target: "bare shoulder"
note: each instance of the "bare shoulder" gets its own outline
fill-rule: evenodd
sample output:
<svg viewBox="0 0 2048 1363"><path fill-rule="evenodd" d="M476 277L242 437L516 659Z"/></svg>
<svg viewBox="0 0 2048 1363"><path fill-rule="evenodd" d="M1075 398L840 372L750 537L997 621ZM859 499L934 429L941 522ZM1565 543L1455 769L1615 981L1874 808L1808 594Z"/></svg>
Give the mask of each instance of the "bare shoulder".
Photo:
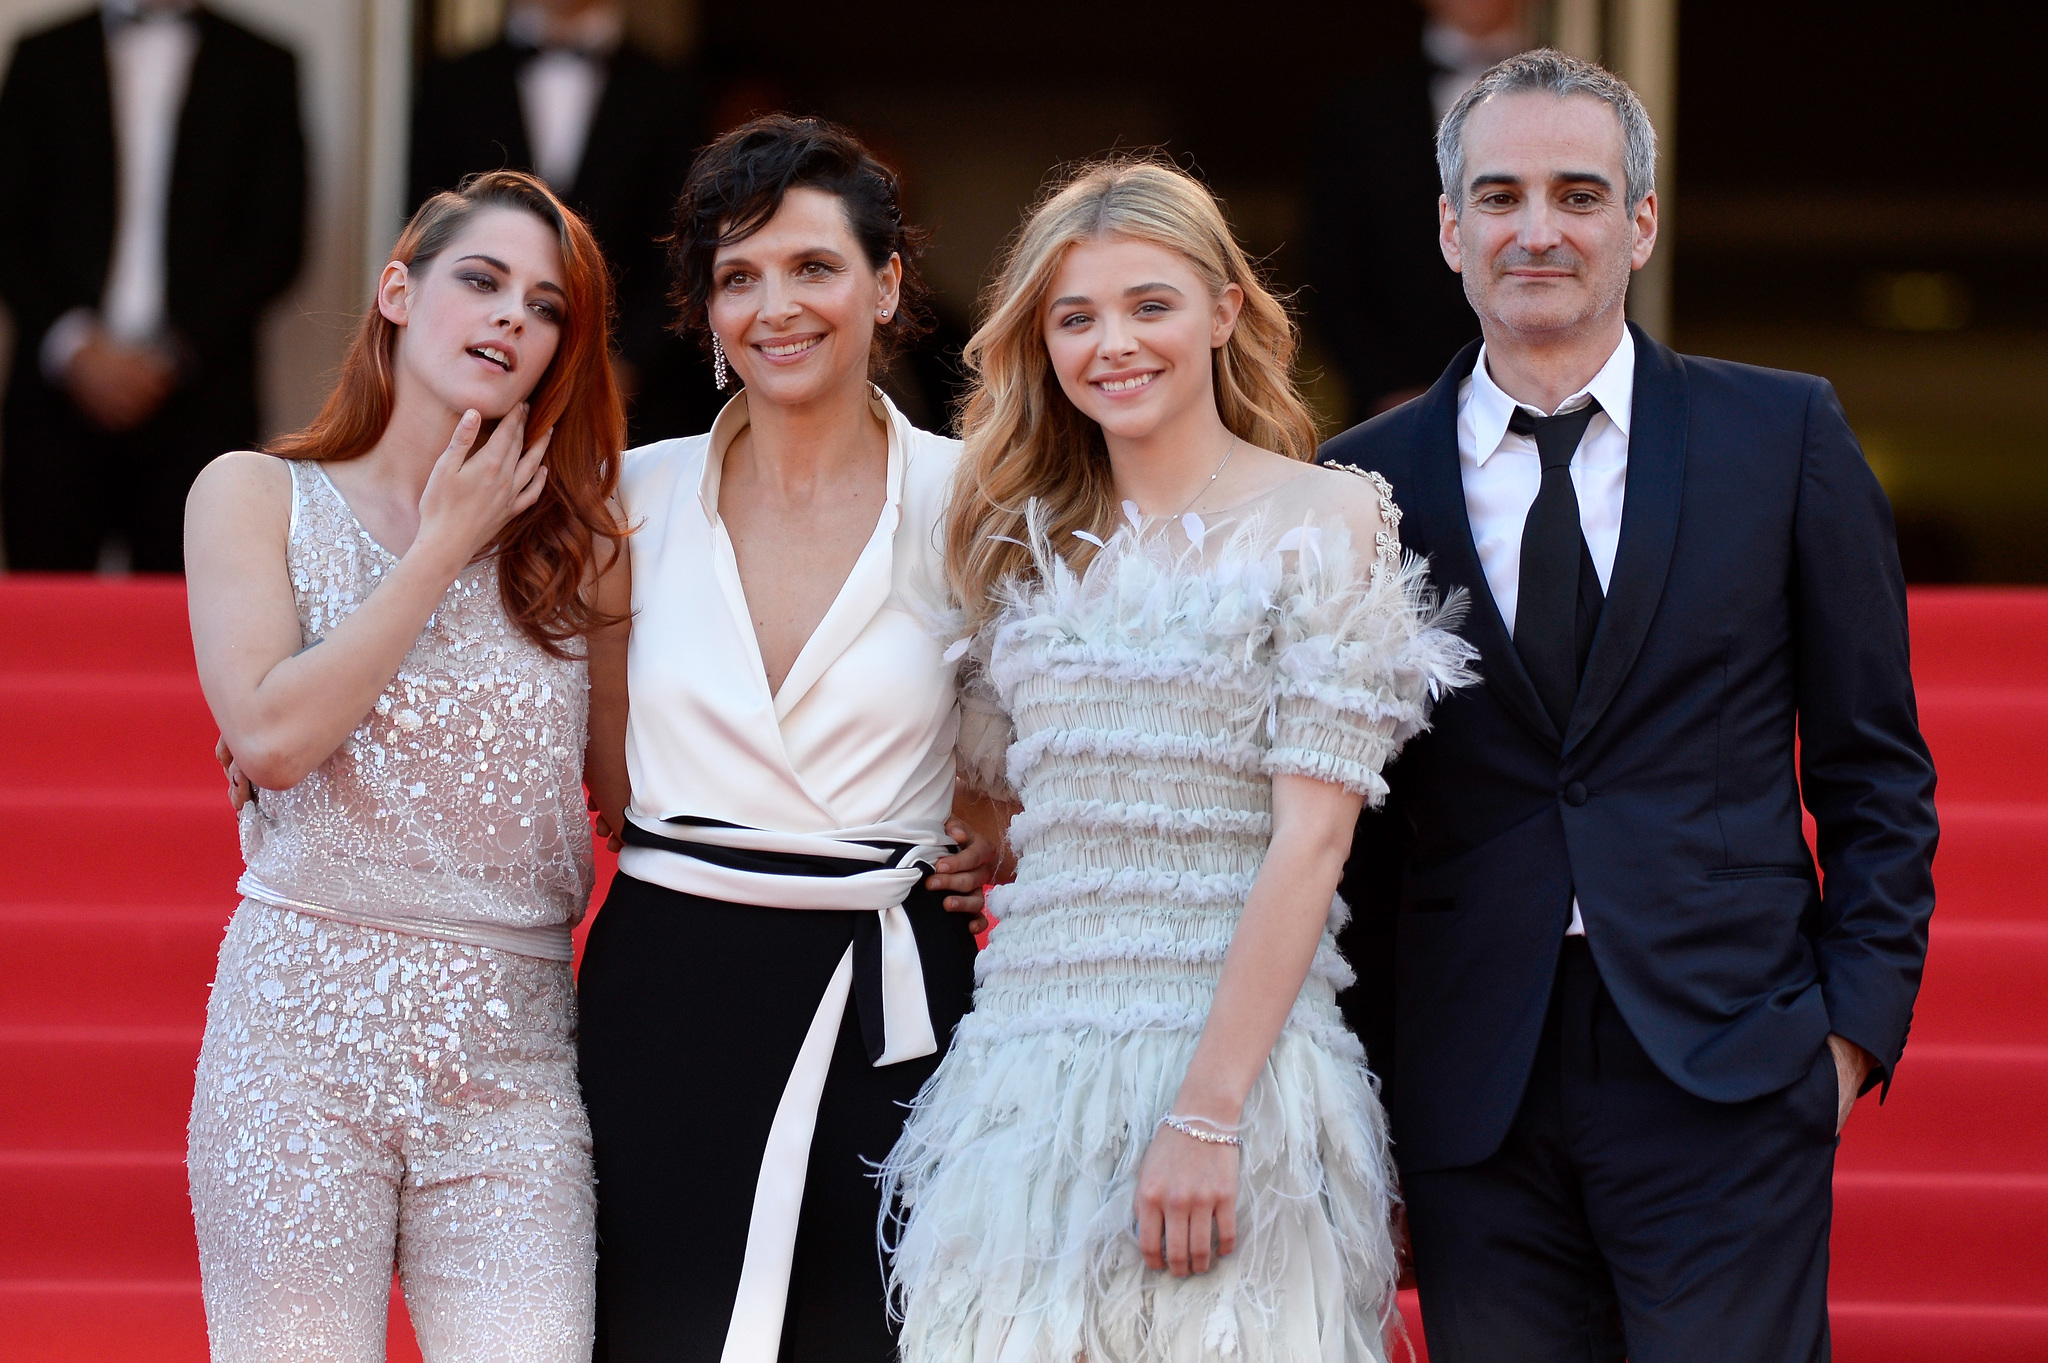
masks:
<svg viewBox="0 0 2048 1363"><path fill-rule="evenodd" d="M1340 516L1358 533L1397 532L1401 515L1391 484L1381 473L1334 461L1311 465L1310 488L1319 505Z"/></svg>
<svg viewBox="0 0 2048 1363"><path fill-rule="evenodd" d="M292 507L292 472L282 458L247 450L220 455L200 472L187 495L185 525L188 568L221 556L242 562L249 553L264 557L282 553L290 530Z"/></svg>
<svg viewBox="0 0 2048 1363"><path fill-rule="evenodd" d="M230 510L243 514L270 508L289 515L292 477L284 459L255 451L234 451L219 456L202 469L188 493L188 515L213 509Z"/></svg>

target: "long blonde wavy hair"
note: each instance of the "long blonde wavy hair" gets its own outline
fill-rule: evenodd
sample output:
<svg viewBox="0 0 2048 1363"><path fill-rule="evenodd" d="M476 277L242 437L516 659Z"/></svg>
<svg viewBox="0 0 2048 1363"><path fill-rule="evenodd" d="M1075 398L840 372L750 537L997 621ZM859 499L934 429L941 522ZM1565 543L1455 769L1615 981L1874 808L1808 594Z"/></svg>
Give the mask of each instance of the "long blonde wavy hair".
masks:
<svg viewBox="0 0 2048 1363"><path fill-rule="evenodd" d="M1153 243L1184 257L1216 296L1234 282L1245 296L1232 336L1211 355L1217 409L1225 427L1244 441L1306 462L1315 454L1316 424L1293 379L1299 336L1294 320L1237 243L1214 196L1194 177L1153 156L1112 158L1086 164L1042 195L1011 242L984 301L984 319L963 353L972 382L961 419L965 445L946 526L946 556L953 589L976 628L994 614L998 584L1034 573L1025 513L1036 502L1035 522L1078 571L1096 551L1075 530L1107 540L1120 522L1102 429L1071 404L1050 364L1043 331L1047 297L1067 250L1082 242L1113 236Z"/></svg>

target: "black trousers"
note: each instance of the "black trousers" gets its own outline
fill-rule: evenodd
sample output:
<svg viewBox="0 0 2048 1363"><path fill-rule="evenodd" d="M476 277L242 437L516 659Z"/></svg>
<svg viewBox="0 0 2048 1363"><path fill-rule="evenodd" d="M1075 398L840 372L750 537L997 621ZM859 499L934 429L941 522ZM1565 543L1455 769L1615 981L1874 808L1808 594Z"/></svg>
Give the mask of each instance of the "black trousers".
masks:
<svg viewBox="0 0 2048 1363"><path fill-rule="evenodd" d="M1544 1033L1521 1107L1501 1149L1478 1166L1404 1174L1403 1184L1427 1341L1433 1363L1779 1363L1824 1363L1829 1357L1826 1287L1838 1089L1832 1056L1824 1046L1807 1076L1788 1088L1745 1103L1718 1104L1690 1095L1651 1063L1606 992L1584 938L1566 938Z"/></svg>
<svg viewBox="0 0 2048 1363"><path fill-rule="evenodd" d="M787 1079L829 980L853 937L856 913L754 907L688 896L620 874L590 932L580 974L580 1074L592 1128L598 1191L597 1363L718 1363L733 1313L764 1145ZM889 1363L895 1356L877 1237L879 1190L872 1171L900 1136L908 1104L939 1063L939 1054L877 1068L870 1063L854 1001L848 1001L819 1108L806 1175L779 1356L784 1363ZM946 913L940 895L918 888L905 904L918 944L935 1034L942 1050L971 1003L975 945L966 916Z"/></svg>

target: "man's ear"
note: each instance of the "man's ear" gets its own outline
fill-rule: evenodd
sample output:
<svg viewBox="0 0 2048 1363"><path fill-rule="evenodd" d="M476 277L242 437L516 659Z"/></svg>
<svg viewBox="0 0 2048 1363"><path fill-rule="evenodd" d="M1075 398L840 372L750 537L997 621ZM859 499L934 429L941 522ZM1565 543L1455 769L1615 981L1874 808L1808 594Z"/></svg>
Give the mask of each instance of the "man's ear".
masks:
<svg viewBox="0 0 2048 1363"><path fill-rule="evenodd" d="M1440 250L1449 268L1455 273L1462 273L1462 249L1458 234L1458 217L1452 209L1447 196L1439 194L1439 242Z"/></svg>
<svg viewBox="0 0 2048 1363"><path fill-rule="evenodd" d="M1658 208L1656 191L1651 190L1637 207L1633 216L1638 236L1631 254L1631 270L1640 270L1647 264L1654 250L1658 233Z"/></svg>
<svg viewBox="0 0 2048 1363"><path fill-rule="evenodd" d="M410 279L409 268L404 262L390 261L383 269L376 293L376 304L381 315L395 325L406 326L409 319L409 293Z"/></svg>

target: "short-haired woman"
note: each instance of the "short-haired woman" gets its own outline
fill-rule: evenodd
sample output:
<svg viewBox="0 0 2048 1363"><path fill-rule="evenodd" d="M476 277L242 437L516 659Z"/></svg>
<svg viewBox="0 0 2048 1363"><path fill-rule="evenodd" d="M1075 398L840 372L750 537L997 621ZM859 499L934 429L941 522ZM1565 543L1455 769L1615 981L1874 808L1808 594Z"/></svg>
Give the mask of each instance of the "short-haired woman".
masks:
<svg viewBox="0 0 2048 1363"><path fill-rule="evenodd" d="M947 600L939 528L959 445L910 426L869 377L921 325L914 234L902 220L895 177L842 128L816 120L767 117L730 132L698 156L677 209L672 249L683 326L705 337L718 374L744 383L707 434L628 451L618 492L630 542L631 639L608 636L592 652L594 753L592 792L606 825L623 838L619 874L590 936L581 972L583 1085L593 1125L599 1192L599 1359L852 1362L895 1358L874 1234L879 1204L873 1173L971 996L975 922L991 843L948 821L955 800L956 667L936 629Z"/></svg>
<svg viewBox="0 0 2048 1363"><path fill-rule="evenodd" d="M394 1259L425 1357L580 1363L593 1337L593 1205L588 1131L576 1086L570 932L591 893L591 843L581 796L588 692L582 638L607 620L597 586L622 537L607 509L625 426L607 357L608 273L589 232L536 178L500 171L428 200L401 235L333 392L315 423L264 453L224 454L197 478L186 509L187 578L198 672L227 749L258 791L240 810L246 867L211 998L191 1117L189 1172L214 1360L381 1360Z"/></svg>
<svg viewBox="0 0 2048 1363"><path fill-rule="evenodd" d="M1401 560L1392 495L1383 483L1312 465L1313 424L1291 381L1296 332L1282 305L1262 286L1206 189L1170 165L1136 159L1089 166L1033 209L995 284L989 316L971 342L965 455L947 529L953 583L972 616L976 685L1015 726L1006 767L975 772L998 795L1015 782L1017 877L989 905L1002 920L979 964L975 1003L888 1162L888 1187L905 1206L893 1267L905 1361L1378 1360L1394 1282L1385 1124L1358 1045L1334 1002L1351 977L1332 940L1343 908L1334 895L1362 804L1385 795L1380 769L1425 721L1432 696L1467 679L1465 646L1443 628L1420 564Z"/></svg>

